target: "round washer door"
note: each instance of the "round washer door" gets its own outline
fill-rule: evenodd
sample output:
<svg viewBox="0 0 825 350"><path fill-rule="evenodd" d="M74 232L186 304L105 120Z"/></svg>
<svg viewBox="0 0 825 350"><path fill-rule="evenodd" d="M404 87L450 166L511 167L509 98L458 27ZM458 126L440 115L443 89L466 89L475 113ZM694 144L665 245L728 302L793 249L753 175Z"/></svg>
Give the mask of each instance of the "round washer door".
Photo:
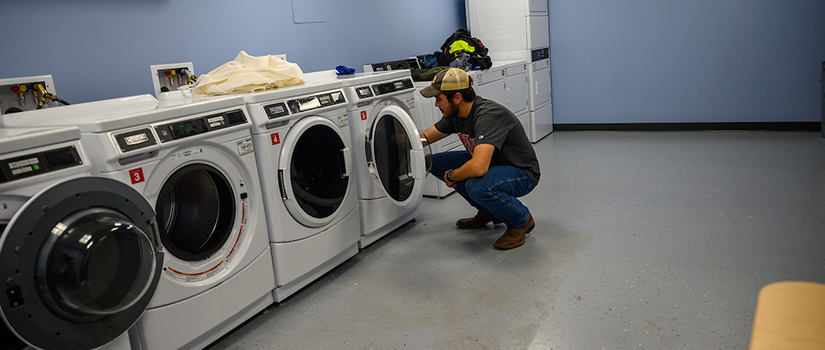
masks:
<svg viewBox="0 0 825 350"><path fill-rule="evenodd" d="M425 178L428 170L426 165L424 151L418 130L409 114L397 105L388 105L382 109L370 123L366 133L367 166L373 178L380 186L389 198L397 205L404 208L409 208L418 205L422 196Z"/></svg>
<svg viewBox="0 0 825 350"><path fill-rule="evenodd" d="M161 272L163 257L158 240L154 212L148 202L132 188L118 181L100 177L83 177L56 184L45 189L33 197L16 212L0 238L0 279L3 283L0 295L0 313L8 328L18 337L33 347L46 349L92 349L107 344L128 330L142 314L154 294Z"/></svg>
<svg viewBox="0 0 825 350"><path fill-rule="evenodd" d="M336 125L328 119L316 116L303 118L291 127L283 143L279 163L279 175L282 197L288 212L297 221L306 227L320 227L331 222L339 211L350 189L349 169L351 169L351 151L345 141L344 136Z"/></svg>

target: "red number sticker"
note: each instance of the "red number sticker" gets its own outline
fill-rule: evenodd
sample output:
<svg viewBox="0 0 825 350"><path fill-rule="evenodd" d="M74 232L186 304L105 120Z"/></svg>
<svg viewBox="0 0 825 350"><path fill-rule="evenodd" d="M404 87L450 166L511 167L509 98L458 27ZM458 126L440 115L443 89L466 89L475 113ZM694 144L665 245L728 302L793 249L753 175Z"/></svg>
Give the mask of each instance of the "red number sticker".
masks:
<svg viewBox="0 0 825 350"><path fill-rule="evenodd" d="M272 136L271 137L272 145L276 145L280 143L279 133L274 133L270 135Z"/></svg>
<svg viewBox="0 0 825 350"><path fill-rule="evenodd" d="M143 173L142 168L137 168L139 169L133 169L129 171L129 174L131 179L131 183L134 184L140 183L145 181L145 179Z"/></svg>
<svg viewBox="0 0 825 350"><path fill-rule="evenodd" d="M360 115L362 121L367 120L367 116L366 111L362 111L361 110Z"/></svg>

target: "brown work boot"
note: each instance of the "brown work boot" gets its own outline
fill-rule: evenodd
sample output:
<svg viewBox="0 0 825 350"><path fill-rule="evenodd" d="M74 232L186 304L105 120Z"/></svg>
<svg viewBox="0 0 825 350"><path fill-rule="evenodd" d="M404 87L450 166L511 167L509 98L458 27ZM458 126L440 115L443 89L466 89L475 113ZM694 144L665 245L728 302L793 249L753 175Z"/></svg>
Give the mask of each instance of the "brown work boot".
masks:
<svg viewBox="0 0 825 350"><path fill-rule="evenodd" d="M465 218L459 219L456 223L457 227L468 229L473 229L482 227L492 221L494 225L502 222L491 213L487 212L485 213L480 213L475 216L471 218Z"/></svg>
<svg viewBox="0 0 825 350"><path fill-rule="evenodd" d="M495 248L506 250L518 247L524 244L526 236L529 233L535 228L535 222L530 214L528 221L522 226L516 229L507 229L502 237L499 238L494 244Z"/></svg>

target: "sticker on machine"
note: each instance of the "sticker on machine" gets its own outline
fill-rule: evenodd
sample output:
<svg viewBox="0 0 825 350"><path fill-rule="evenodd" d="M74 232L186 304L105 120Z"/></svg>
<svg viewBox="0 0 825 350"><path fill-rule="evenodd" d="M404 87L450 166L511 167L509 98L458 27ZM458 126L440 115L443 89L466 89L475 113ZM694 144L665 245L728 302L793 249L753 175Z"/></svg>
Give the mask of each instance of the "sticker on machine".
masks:
<svg viewBox="0 0 825 350"><path fill-rule="evenodd" d="M246 139L237 141L236 144L237 144L239 156L242 156L253 152L254 150L252 141L251 137Z"/></svg>
<svg viewBox="0 0 825 350"><path fill-rule="evenodd" d="M196 149L192 149L180 152L170 154L169 157L173 159L180 159L194 155L198 154L203 153L203 148L194 148Z"/></svg>
<svg viewBox="0 0 825 350"><path fill-rule="evenodd" d="M129 175L131 179L131 183L134 185L135 184L140 183L145 181L145 177L144 177L142 168L139 168L135 169L129 170Z"/></svg>

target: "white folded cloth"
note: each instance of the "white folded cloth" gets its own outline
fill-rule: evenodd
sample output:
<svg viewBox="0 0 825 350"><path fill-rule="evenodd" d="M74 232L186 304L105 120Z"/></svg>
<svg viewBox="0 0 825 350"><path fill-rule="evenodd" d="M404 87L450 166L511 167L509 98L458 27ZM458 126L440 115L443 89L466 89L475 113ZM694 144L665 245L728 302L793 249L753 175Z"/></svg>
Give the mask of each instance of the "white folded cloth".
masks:
<svg viewBox="0 0 825 350"><path fill-rule="evenodd" d="M226 63L206 74L201 75L192 90L193 95L200 96L207 96L260 91L305 83L303 72L297 64L288 62L278 57L270 55L258 57L251 56L242 50L234 60Z"/></svg>

